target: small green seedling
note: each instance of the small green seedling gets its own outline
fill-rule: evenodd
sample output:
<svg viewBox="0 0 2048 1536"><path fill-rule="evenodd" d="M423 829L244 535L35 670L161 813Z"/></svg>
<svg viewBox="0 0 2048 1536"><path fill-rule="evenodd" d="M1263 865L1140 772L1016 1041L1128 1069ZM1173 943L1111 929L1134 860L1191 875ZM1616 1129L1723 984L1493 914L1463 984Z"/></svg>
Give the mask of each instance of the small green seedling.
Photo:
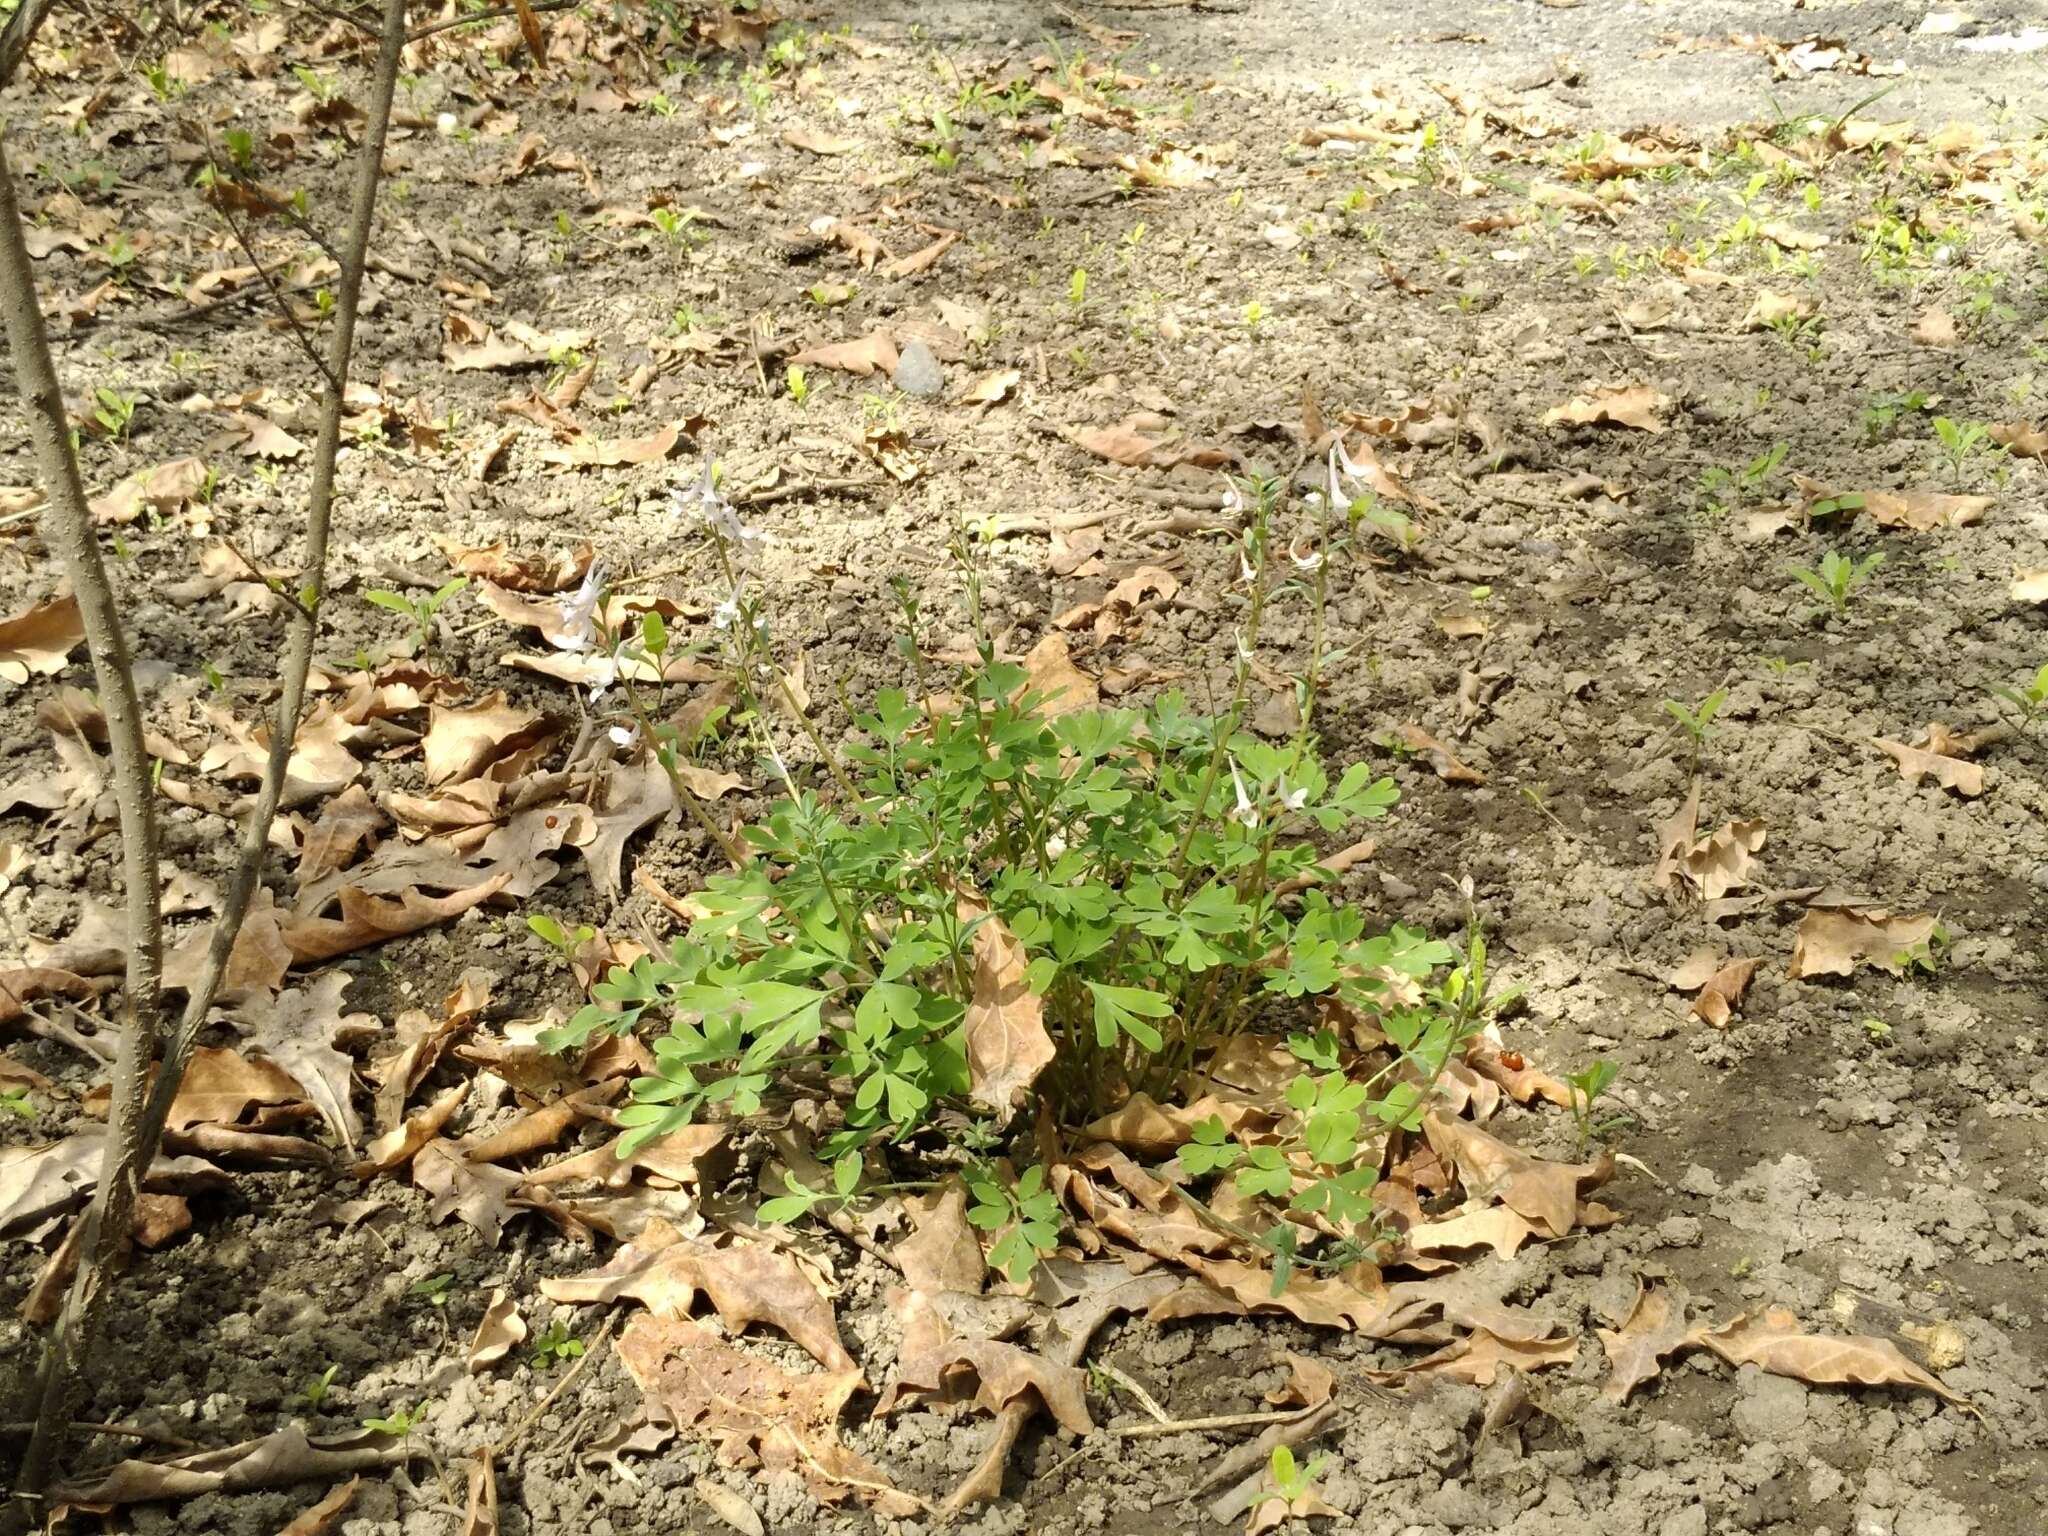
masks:
<svg viewBox="0 0 2048 1536"><path fill-rule="evenodd" d="M1263 304L1255 300L1244 305L1243 316L1244 322L1248 330L1256 335L1262 323L1268 318L1269 313Z"/></svg>
<svg viewBox="0 0 2048 1536"><path fill-rule="evenodd" d="M2036 721L2048 707L2048 664L2044 664L2034 675L2031 682L2018 689L2001 683L1988 683L1984 685L1987 691L2019 712L2019 728L2024 731L2031 731Z"/></svg>
<svg viewBox="0 0 2048 1536"><path fill-rule="evenodd" d="M1085 308L1088 292L1088 275L1085 267L1075 267L1070 279L1068 298L1070 304L1077 313Z"/></svg>
<svg viewBox="0 0 2048 1536"><path fill-rule="evenodd" d="M38 1112L30 1100L27 1087L0 1092L0 1112L27 1121L34 1121Z"/></svg>
<svg viewBox="0 0 2048 1536"><path fill-rule="evenodd" d="M311 1412L318 1413L330 1392L334 1378L338 1371L338 1364L330 1364L323 1372L309 1380L303 1391L293 1397L292 1403L302 1404Z"/></svg>
<svg viewBox="0 0 2048 1536"><path fill-rule="evenodd" d="M416 654L425 649L432 635L435 616L444 604L468 585L468 577L457 577L424 596L414 596L383 589L370 590L364 593L365 600L375 606L400 614L413 625L409 654Z"/></svg>
<svg viewBox="0 0 2048 1536"><path fill-rule="evenodd" d="M596 930L589 925L579 925L573 930L565 930L559 922L545 913L528 914L527 923L530 930L545 943L567 958L573 958L578 949L595 938Z"/></svg>
<svg viewBox="0 0 2048 1536"><path fill-rule="evenodd" d="M362 1420L364 1428L406 1439L423 1421L428 1405L423 1401L410 1410L402 1405L385 1417L369 1417Z"/></svg>
<svg viewBox="0 0 2048 1536"><path fill-rule="evenodd" d="M456 1277L451 1273L444 1272L429 1277L414 1284L409 1293L413 1298L435 1308L445 1308Z"/></svg>
<svg viewBox="0 0 2048 1536"><path fill-rule="evenodd" d="M1938 974L1943 954L1951 941L1951 937L1946 927L1938 922L1926 940L1893 952L1891 963L1907 975L1917 971L1930 976Z"/></svg>
<svg viewBox="0 0 2048 1536"><path fill-rule="evenodd" d="M694 242L695 236L693 228L697 216L692 210L679 210L665 205L650 209L649 218L666 243L673 249Z"/></svg>
<svg viewBox="0 0 2048 1536"><path fill-rule="evenodd" d="M1894 1028L1887 1022L1880 1018L1866 1016L1860 1022L1860 1026L1873 1043L1882 1045L1890 1042L1894 1034Z"/></svg>
<svg viewBox="0 0 2048 1536"><path fill-rule="evenodd" d="M1884 394L1873 397L1861 412L1860 420L1864 436L1871 441L1890 435L1901 412L1922 412L1935 404L1935 398L1923 390L1903 394Z"/></svg>
<svg viewBox="0 0 2048 1536"><path fill-rule="evenodd" d="M1967 479L1973 459L1989 450L1988 428L1982 423L1959 423L1945 416L1936 416L1932 424L1938 442L1940 459L1946 463L1953 478L1960 484Z"/></svg>
<svg viewBox="0 0 2048 1536"><path fill-rule="evenodd" d="M1788 573L1820 597L1837 618L1845 616L1852 594L1885 559L1881 551L1856 562L1831 549L1823 556L1818 570L1798 565L1788 566Z"/></svg>
<svg viewBox="0 0 2048 1536"><path fill-rule="evenodd" d="M1719 688L1703 698L1697 706L1689 708L1678 700L1667 698L1661 701L1661 707L1675 719L1692 741L1695 761L1713 729L1713 721L1728 697L1728 689Z"/></svg>
<svg viewBox="0 0 2048 1536"><path fill-rule="evenodd" d="M92 418L112 437L126 441L141 397L137 394L127 394L101 385L94 390L96 403Z"/></svg>
<svg viewBox="0 0 2048 1536"><path fill-rule="evenodd" d="M1711 466L1701 476L1697 486L1708 510L1723 516L1739 510L1754 498L1785 458L1789 445L1780 442L1740 467Z"/></svg>
<svg viewBox="0 0 2048 1536"><path fill-rule="evenodd" d="M1291 1449L1284 1444L1275 1446L1270 1454L1266 1479L1253 1508L1276 1501L1284 1505L1286 1514L1305 1516L1310 1514L1334 1512L1313 1497L1314 1485L1331 1458L1327 1454L1317 1456L1304 1467L1297 1464Z"/></svg>
<svg viewBox="0 0 2048 1536"><path fill-rule="evenodd" d="M536 1340L530 1364L536 1369L545 1369L574 1360L583 1355L585 1348L584 1344L570 1335L566 1324L557 1318Z"/></svg>
<svg viewBox="0 0 2048 1536"><path fill-rule="evenodd" d="M1617 1078L1619 1071L1617 1064L1605 1058L1596 1058L1589 1066L1579 1072L1566 1075L1565 1082L1573 1090L1572 1112L1577 1129L1581 1157L1593 1141L1628 1123L1627 1115L1596 1122L1593 1116L1594 1105Z"/></svg>
<svg viewBox="0 0 2048 1536"><path fill-rule="evenodd" d="M798 364L791 364L786 367L785 380L787 393L792 402L801 407L805 405L811 393L811 385L805 369Z"/></svg>

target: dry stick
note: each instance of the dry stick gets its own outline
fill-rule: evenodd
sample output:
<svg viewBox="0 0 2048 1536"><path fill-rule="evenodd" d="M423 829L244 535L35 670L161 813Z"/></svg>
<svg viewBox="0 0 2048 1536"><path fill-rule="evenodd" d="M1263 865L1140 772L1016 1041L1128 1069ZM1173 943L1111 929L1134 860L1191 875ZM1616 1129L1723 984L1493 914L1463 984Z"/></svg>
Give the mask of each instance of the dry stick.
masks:
<svg viewBox="0 0 2048 1536"><path fill-rule="evenodd" d="M238 864L198 977L174 1031L164 1040L160 1070L137 1116L117 1070L115 1098L116 1134L109 1136L109 1162L87 1214L87 1250L63 1312L46 1344L39 1421L16 1486L31 1498L47 1486L66 1416L74 1357L94 1336L143 1175L154 1159L173 1098L218 990L260 876L304 700L317 628L317 610L324 579L345 386L399 60L405 40L406 0L386 0L384 26L357 169L347 245L339 283L309 500L301 608L293 609L266 771L244 834ZM0 215L8 226L0 242L26 271L26 256L10 191ZM107 679L100 680L112 738L120 739ZM154 844L148 846L148 900L156 900ZM141 1100L145 1067L130 1073L134 1099ZM12 283L6 283L10 332L15 322ZM53 507L69 491L52 479ZM47 347L35 346L47 371ZM130 878L131 909L138 888ZM146 995L155 1002L154 975ZM16 338L17 358L28 349ZM132 727L139 744L139 718Z"/></svg>
<svg viewBox="0 0 2048 1536"><path fill-rule="evenodd" d="M503 19L519 14L516 7L506 7L457 16L421 26L407 35L406 41L410 43L453 28ZM538 14L571 8L582 3L582 0L536 0L527 8L533 13Z"/></svg>

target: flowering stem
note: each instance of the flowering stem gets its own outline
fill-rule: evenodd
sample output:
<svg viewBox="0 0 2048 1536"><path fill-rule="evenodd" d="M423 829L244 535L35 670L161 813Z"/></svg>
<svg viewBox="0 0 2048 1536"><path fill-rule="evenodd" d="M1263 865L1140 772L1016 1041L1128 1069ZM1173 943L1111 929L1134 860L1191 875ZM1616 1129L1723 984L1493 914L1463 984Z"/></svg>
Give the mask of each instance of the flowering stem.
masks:
<svg viewBox="0 0 2048 1536"><path fill-rule="evenodd" d="M629 706L642 735L666 776L677 799L712 839L734 868L743 868L747 862L744 851L718 823L703 800L684 782L673 759L673 753L656 738L653 720L625 665L618 672Z"/></svg>

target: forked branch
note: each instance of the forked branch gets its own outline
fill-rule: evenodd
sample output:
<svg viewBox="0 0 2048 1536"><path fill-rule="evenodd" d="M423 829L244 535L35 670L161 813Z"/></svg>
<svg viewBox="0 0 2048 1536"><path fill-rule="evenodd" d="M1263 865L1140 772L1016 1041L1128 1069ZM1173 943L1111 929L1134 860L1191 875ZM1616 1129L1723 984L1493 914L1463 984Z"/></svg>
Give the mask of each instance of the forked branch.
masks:
<svg viewBox="0 0 2048 1536"><path fill-rule="evenodd" d="M157 874L154 826L139 716L114 597L100 559L37 304L10 176L0 210L0 296L51 505L51 523L72 572L110 725L129 874L130 931L140 939L131 952L128 1006L105 1165L88 1212L78 1275L45 1348L41 1400L33 1437L17 1485L22 1513L48 1483L64 1427L77 1364L94 1340L143 1179L160 1145L168 1112L255 894L305 698L323 591L345 391L406 21L406 0L386 0L369 109L361 143L324 376L298 601L286 609L289 627L265 773L244 827L238 859L202 968L175 1027L164 1030L157 1003ZM134 755L137 788L132 799L126 758ZM153 1085L148 1065L161 1052Z"/></svg>

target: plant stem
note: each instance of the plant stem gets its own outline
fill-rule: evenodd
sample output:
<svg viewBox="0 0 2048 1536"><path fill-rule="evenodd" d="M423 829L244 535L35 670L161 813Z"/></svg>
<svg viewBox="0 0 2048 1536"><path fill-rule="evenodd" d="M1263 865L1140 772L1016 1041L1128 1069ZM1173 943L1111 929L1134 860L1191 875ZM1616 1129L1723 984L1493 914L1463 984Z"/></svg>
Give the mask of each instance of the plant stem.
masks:
<svg viewBox="0 0 2048 1536"><path fill-rule="evenodd" d="M244 830L239 857L201 969L174 1030L162 1042L162 1064L144 1098L146 1068L139 1053L127 1106L117 1094L107 1151L109 1160L85 1219L84 1255L63 1312L46 1342L38 1420L17 1486L32 1499L47 1485L64 1425L75 1359L92 1343L117 1261L126 1244L136 1195L159 1147L166 1119L201 1028L212 1008L261 875L306 692L323 587L345 392L399 60L405 38L406 0L386 0L380 44L357 163L349 228L341 267L307 513L306 554L298 607L287 610L290 633L281 667L281 687L263 779ZM10 184L0 215L8 226L0 244L25 259ZM33 289L7 284L8 326L16 331L20 304L34 309ZM38 322L13 344L20 367L31 350L48 358ZM154 844L150 845L149 901L155 898ZM138 1027L138 1054L157 1032Z"/></svg>
<svg viewBox="0 0 2048 1536"><path fill-rule="evenodd" d="M718 823L703 800L684 782L671 756L657 739L650 714L631 678L621 665L618 675L631 712L640 728L642 737L669 781L673 794L712 839L735 869L744 868L747 862L744 852ZM653 664L658 675L662 669L658 656Z"/></svg>

